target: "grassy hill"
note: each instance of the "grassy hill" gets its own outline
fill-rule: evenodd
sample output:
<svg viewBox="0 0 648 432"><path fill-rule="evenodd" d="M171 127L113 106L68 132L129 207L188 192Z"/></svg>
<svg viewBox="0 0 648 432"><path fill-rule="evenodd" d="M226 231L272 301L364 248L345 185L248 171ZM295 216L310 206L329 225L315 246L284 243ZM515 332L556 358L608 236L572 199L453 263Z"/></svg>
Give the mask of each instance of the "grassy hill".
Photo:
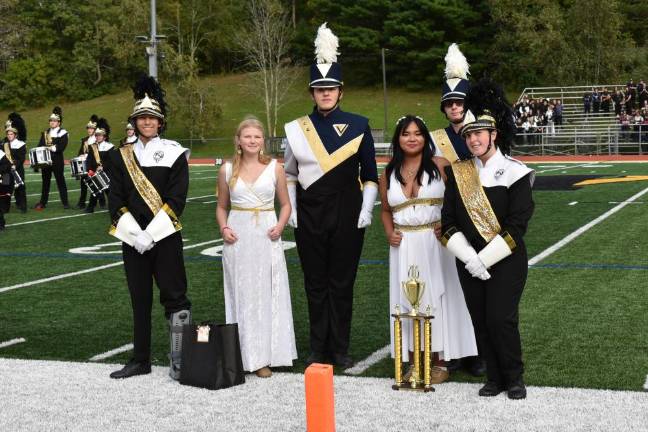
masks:
<svg viewBox="0 0 648 432"><path fill-rule="evenodd" d="M191 142L186 141L182 144L191 147L194 157L204 157L227 156L232 153L232 137L239 122L247 115L252 114L264 121L263 102L260 96L252 95L249 88L250 78L248 74L204 77L204 80L215 87L223 112L223 116L217 120L216 134L205 143ZM95 113L108 119L112 129L112 141L118 141L123 135L123 128L133 106L132 91L126 90L119 93L76 103L61 103L64 117L64 126L70 133L72 148L76 151L77 144L85 134L85 126L91 114ZM388 131L392 132L396 120L404 114L411 113L422 116L431 129L445 125L445 119L439 110L439 89L416 93L396 88L388 88ZM342 106L344 110L355 112L369 117L371 126L377 129L382 129L384 125L383 112L383 94L381 86L373 88L358 88L349 85L345 90ZM312 105L307 88L307 78L304 70L300 70L297 83L290 91L287 102L280 113L279 125L312 111ZM29 147L33 146L39 137L39 133L48 126L47 120L53 105L20 112L27 123ZM181 129L174 125L174 121L171 117L165 137L182 141L188 137ZM1 110L0 119L6 119L9 110ZM282 131L282 125L277 128Z"/></svg>

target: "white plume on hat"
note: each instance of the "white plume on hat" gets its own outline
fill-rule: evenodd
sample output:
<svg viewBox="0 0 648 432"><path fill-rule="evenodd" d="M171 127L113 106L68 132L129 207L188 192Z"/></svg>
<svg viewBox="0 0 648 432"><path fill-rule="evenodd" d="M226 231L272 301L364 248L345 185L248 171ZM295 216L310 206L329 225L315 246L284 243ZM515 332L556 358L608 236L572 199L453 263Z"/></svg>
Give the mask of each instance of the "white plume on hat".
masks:
<svg viewBox="0 0 648 432"><path fill-rule="evenodd" d="M314 41L316 60L318 64L328 64L337 62L337 57L340 53L337 51L339 46L338 39L328 27L326 22L318 28L316 39Z"/></svg>
<svg viewBox="0 0 648 432"><path fill-rule="evenodd" d="M446 64L445 73L446 79L449 80L455 78L460 78L466 80L469 73L469 65L466 58L460 50L456 43L452 43L449 47L445 59Z"/></svg>

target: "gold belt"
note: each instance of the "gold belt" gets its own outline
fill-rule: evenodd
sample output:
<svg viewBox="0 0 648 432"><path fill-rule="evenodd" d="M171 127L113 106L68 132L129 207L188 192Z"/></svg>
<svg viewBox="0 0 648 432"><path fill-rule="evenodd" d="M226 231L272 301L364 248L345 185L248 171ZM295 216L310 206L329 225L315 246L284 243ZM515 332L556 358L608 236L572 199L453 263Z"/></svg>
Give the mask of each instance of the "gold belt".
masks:
<svg viewBox="0 0 648 432"><path fill-rule="evenodd" d="M391 207L392 214L393 213L397 212L411 206L420 205L427 205L432 206L439 205L439 206L443 204L443 198L413 198L415 199L410 199L400 204Z"/></svg>
<svg viewBox="0 0 648 432"><path fill-rule="evenodd" d="M418 231L433 230L436 226L440 225L440 220L437 220L426 224L416 225L401 225L394 222L394 229L403 232L411 232Z"/></svg>
<svg viewBox="0 0 648 432"><path fill-rule="evenodd" d="M231 204L230 209L236 211L243 211L252 212L255 214L253 215L255 222L255 224L258 224L258 219L260 211L261 212L272 211L276 210L272 207L254 207L250 208L242 207L232 205Z"/></svg>

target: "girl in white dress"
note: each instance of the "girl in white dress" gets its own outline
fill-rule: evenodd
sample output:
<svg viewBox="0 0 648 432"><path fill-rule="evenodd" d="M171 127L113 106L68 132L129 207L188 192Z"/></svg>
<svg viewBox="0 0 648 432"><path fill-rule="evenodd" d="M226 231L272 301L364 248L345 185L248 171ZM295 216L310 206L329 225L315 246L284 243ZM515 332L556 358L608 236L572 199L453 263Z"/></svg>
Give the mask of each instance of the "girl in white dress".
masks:
<svg viewBox="0 0 648 432"><path fill-rule="evenodd" d="M418 117L409 115L399 119L392 142L393 156L380 178L380 189L382 205L381 217L390 247L390 316L398 304L402 313L412 308L402 290L400 283L407 280L410 266L418 266L420 279L425 282L425 291L421 300L419 310L425 312L428 306L435 317L432 321L432 350L434 354L435 364L432 370L432 383L441 383L450 376L444 363L448 360L476 355L477 350L472 323L457 274L454 257L442 246L435 236L435 227L440 226L441 210L445 188L443 166L449 164L445 159L433 156L434 149L426 124ZM408 361L413 348L411 320L402 320L403 361ZM393 317L390 326L393 358L394 352Z"/></svg>
<svg viewBox="0 0 648 432"><path fill-rule="evenodd" d="M263 153L264 143L264 127L257 119L246 119L239 125L235 139L236 152L232 162L225 163L220 169L218 184L218 202L216 215L224 243L222 256L226 315L226 323L238 323L243 366L246 371L254 371L260 377L271 377L271 367L292 366L292 360L297 358L288 278L281 236L291 212L291 208L284 171L281 165ZM278 220L274 210L275 192L280 205L280 212Z"/></svg>

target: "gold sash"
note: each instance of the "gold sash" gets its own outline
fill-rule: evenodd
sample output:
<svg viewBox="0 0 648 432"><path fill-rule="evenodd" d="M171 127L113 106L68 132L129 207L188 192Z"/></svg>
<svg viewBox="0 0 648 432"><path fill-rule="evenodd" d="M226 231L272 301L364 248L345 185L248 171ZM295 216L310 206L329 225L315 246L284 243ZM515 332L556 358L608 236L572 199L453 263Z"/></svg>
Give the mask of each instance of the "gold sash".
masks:
<svg viewBox="0 0 648 432"><path fill-rule="evenodd" d="M14 162L11 155L11 148L9 142L5 142L4 145L4 152L7 158L11 164L14 164Z"/></svg>
<svg viewBox="0 0 648 432"><path fill-rule="evenodd" d="M161 197L153 185L148 179L137 164L134 155L133 146L126 146L119 148L128 172L137 190L154 215L162 208L163 204Z"/></svg>
<svg viewBox="0 0 648 432"><path fill-rule="evenodd" d="M433 140L441 151L443 155L451 164L458 160L458 156L455 151L451 141L445 129L438 129L431 132Z"/></svg>
<svg viewBox="0 0 648 432"><path fill-rule="evenodd" d="M489 243L501 230L500 225L480 182L479 175L474 159L464 160L451 164L458 189L465 207L475 227L481 236Z"/></svg>
<svg viewBox="0 0 648 432"><path fill-rule="evenodd" d="M101 165L101 162L100 153L98 149L98 144L90 144L89 146L92 150L96 161L98 165Z"/></svg>
<svg viewBox="0 0 648 432"><path fill-rule="evenodd" d="M362 141L364 134L362 134L348 142L329 155L326 148L322 142L311 120L307 115L298 119L298 123L305 137L323 172L326 173L356 153Z"/></svg>

